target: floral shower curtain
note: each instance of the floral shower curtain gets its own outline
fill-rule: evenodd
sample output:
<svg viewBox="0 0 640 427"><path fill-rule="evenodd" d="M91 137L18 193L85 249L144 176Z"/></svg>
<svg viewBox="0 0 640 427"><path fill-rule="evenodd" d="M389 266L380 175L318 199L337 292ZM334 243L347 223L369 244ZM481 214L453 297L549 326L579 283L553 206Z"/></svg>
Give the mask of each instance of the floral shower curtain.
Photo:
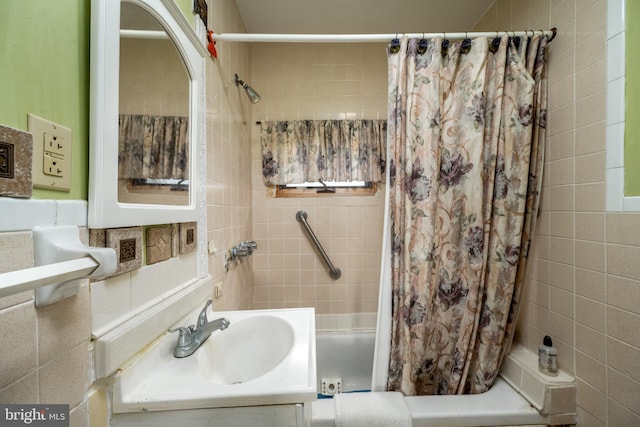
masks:
<svg viewBox="0 0 640 427"><path fill-rule="evenodd" d="M282 185L296 183L326 181L358 181L379 182L384 179L386 148L386 120L303 120L299 121L266 121L261 123L261 137L263 176L265 185Z"/></svg>
<svg viewBox="0 0 640 427"><path fill-rule="evenodd" d="M119 115L119 152L118 157L119 177L126 179L188 179L188 159L189 147L188 128L189 122L188 117L172 116L128 115Z"/></svg>
<svg viewBox="0 0 640 427"><path fill-rule="evenodd" d="M441 38L427 41L401 39L398 49L389 48L389 119L390 203L392 238L392 328L388 389L401 391L407 395L480 393L489 389L495 380L514 333L528 249L535 225L543 165L546 117L545 36L534 36L530 38L479 38L472 41L447 45Z"/></svg>

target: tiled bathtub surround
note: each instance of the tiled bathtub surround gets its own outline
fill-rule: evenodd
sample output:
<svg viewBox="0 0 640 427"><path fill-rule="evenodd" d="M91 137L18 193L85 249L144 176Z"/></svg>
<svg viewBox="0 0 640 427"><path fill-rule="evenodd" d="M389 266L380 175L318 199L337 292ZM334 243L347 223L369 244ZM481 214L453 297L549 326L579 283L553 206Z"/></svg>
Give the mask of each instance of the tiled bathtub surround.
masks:
<svg viewBox="0 0 640 427"><path fill-rule="evenodd" d="M307 198L272 198L263 184L259 126L251 125L254 223L254 237L260 249L254 256L254 308L269 308L313 306L318 314L374 313L377 309L384 202L384 185L380 185L376 196ZM259 120L349 119L386 119L387 71L385 43L341 44L273 44L261 43L251 46L252 86L262 94L262 101L252 108L252 123ZM342 277L334 281L295 217L299 209L308 212L308 221L335 266L342 271Z"/></svg>
<svg viewBox="0 0 640 427"><path fill-rule="evenodd" d="M549 142L547 149L540 218L529 260L528 277L516 341L535 353L545 334L552 334L554 345L558 348L560 368L576 376L577 421L579 426L617 426L640 425L640 335L640 270L637 266L640 253L640 214L606 212L605 170L610 153L606 152L606 114L607 0L544 0L519 1L497 0L478 24L476 30L493 30L497 28L558 28L558 36L549 47Z"/></svg>
<svg viewBox="0 0 640 427"><path fill-rule="evenodd" d="M262 88L254 83L250 68L250 45L246 43L233 43L217 42L218 60L207 60L207 191L207 225L206 236L216 250L209 254L209 271L215 282L224 281L224 291L221 297L214 299L214 310L249 309L252 303L254 256L247 258L238 267L225 272L224 250L242 241L255 240L252 228L253 218L262 214L252 209L252 198L251 155L253 142L249 136L252 129L251 105L244 90L233 83L235 72L262 95ZM218 32L245 32L244 24L234 0L220 0L208 3L209 27Z"/></svg>

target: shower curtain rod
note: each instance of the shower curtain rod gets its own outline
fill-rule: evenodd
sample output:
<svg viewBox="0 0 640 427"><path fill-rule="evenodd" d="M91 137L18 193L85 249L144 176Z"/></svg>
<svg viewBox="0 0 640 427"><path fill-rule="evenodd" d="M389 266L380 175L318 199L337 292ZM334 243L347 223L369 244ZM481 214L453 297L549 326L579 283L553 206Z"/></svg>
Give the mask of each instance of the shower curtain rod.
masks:
<svg viewBox="0 0 640 427"><path fill-rule="evenodd" d="M443 37L449 39L460 39L482 37L497 37L506 35L514 37L523 37L530 36L534 34L543 34L550 38L549 42L555 38L557 31L555 27L549 30L500 31L487 32L425 33L411 33L373 34L270 34L248 33L212 33L213 40L231 42L274 42L303 43L307 42L314 43L347 43L370 42L387 42L394 38L398 38L405 35L410 38L419 38L429 39L439 37Z"/></svg>

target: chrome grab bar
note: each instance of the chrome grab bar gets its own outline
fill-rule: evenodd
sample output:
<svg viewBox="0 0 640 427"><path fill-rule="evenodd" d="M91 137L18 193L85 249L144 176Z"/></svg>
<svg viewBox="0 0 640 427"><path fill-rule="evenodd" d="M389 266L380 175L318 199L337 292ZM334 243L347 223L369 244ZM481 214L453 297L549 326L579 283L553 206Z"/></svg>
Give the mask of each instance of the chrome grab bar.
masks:
<svg viewBox="0 0 640 427"><path fill-rule="evenodd" d="M341 277L341 273L340 269L335 267L329 258L327 254L314 233L310 227L307 221L307 213L303 211L298 211L296 214L296 220L301 223L304 227L309 237L312 241L325 263L329 269L330 277L335 280L339 279Z"/></svg>

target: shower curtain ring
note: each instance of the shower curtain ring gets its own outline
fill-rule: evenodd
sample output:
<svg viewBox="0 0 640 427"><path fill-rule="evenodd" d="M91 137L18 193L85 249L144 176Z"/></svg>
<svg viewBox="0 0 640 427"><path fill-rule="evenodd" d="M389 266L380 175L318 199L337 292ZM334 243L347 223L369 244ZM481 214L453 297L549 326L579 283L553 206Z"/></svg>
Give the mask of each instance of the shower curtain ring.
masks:
<svg viewBox="0 0 640 427"><path fill-rule="evenodd" d="M447 55L450 42L449 41L446 37L446 33L443 33L444 37L444 38L441 44L441 53L443 57Z"/></svg>
<svg viewBox="0 0 640 427"><path fill-rule="evenodd" d="M460 52L464 54L468 53L471 49L471 41L468 37L468 33L466 31L465 33L465 37L460 46Z"/></svg>
<svg viewBox="0 0 640 427"><path fill-rule="evenodd" d="M393 39L392 40L389 47L389 52L393 54L397 53L400 49L400 42L398 38L398 33L396 33L396 37Z"/></svg>
<svg viewBox="0 0 640 427"><path fill-rule="evenodd" d="M422 39L418 42L417 52L420 54L424 54L427 50L428 44L423 33Z"/></svg>

